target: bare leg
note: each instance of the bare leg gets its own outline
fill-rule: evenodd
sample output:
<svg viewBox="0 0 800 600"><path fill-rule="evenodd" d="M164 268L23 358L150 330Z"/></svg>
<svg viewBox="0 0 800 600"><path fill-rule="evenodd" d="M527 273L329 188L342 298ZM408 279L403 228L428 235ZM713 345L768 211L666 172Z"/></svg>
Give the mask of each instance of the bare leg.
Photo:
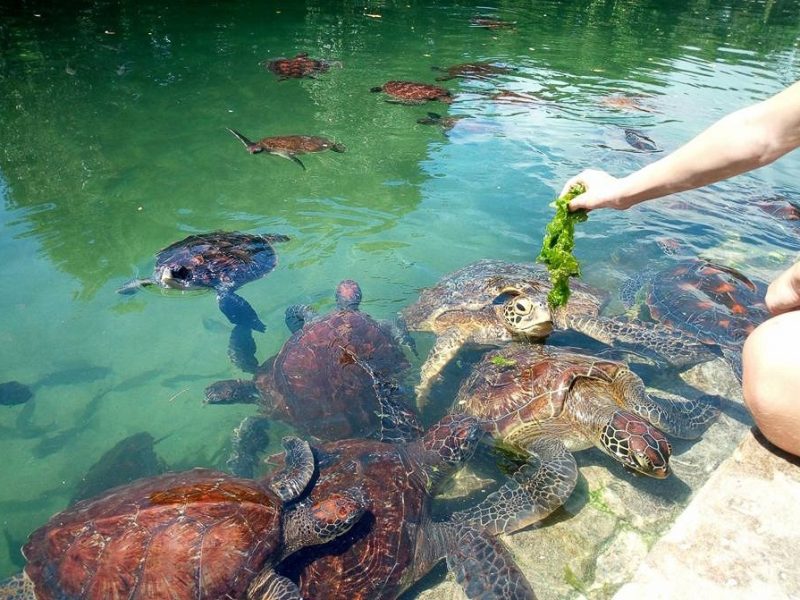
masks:
<svg viewBox="0 0 800 600"><path fill-rule="evenodd" d="M800 455L800 377L800 349L797 344L800 337L800 311L792 311L772 318L760 325L747 339L743 353L743 388L744 400L760 430L768 440L780 448L794 455Z"/></svg>

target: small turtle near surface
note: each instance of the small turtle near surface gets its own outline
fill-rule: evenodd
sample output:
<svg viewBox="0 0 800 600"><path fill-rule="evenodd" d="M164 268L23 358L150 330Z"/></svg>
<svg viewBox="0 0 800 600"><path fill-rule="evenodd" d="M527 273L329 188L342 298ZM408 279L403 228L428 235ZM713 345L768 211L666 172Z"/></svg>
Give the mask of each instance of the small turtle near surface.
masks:
<svg viewBox="0 0 800 600"><path fill-rule="evenodd" d="M742 375L741 352L746 337L770 315L763 300L766 293L767 283L752 280L737 270L702 258L687 258L666 269L639 274L625 282L620 290L621 299L627 307L638 307L646 312L645 316L670 326L687 332L705 343L719 346L739 381Z"/></svg>
<svg viewBox="0 0 800 600"><path fill-rule="evenodd" d="M459 77L466 78L485 78L497 75L510 74L514 72L514 68L487 62L476 62L453 65L447 68L437 67L431 67L435 70L439 71L443 71L447 74L436 77L436 81L445 81Z"/></svg>
<svg viewBox="0 0 800 600"><path fill-rule="evenodd" d="M491 30L508 29L514 29L516 26L516 21L510 21L492 17L484 16L475 16L470 19L470 26L473 27L482 28Z"/></svg>
<svg viewBox="0 0 800 600"><path fill-rule="evenodd" d="M621 317L600 316L603 293L576 280L570 283L572 293L567 304L554 310L548 305L547 296L552 288L546 269L540 265L515 263L486 259L474 263L444 277L434 286L423 290L415 303L403 309L402 315L410 331L431 332L437 336L434 345L421 367L420 382L416 388L418 406L424 406L431 387L442 370L465 344L496 345L512 340L539 341L547 338L554 329L572 330L604 343L667 365L684 368L716 358L720 349L709 346L687 333L662 324Z"/></svg>
<svg viewBox="0 0 800 600"><path fill-rule="evenodd" d="M262 152L291 160L305 170L305 165L297 158L298 154L314 153L329 150L340 153L347 151L345 146L323 137L302 135L291 135L266 137L255 143L237 131L229 128L227 130L243 143L250 154L254 154Z"/></svg>
<svg viewBox="0 0 800 600"><path fill-rule="evenodd" d="M624 131L625 141L633 148L642 152L659 152L661 151L655 142L650 138L641 132L635 129L625 128Z"/></svg>
<svg viewBox="0 0 800 600"><path fill-rule="evenodd" d="M391 97L387 102L391 102L405 104L420 104L430 101L438 101L449 104L454 100L450 91L442 87L430 84L406 81L390 81L380 86L371 88L371 92L375 93L382 92Z"/></svg>
<svg viewBox="0 0 800 600"><path fill-rule="evenodd" d="M408 405L405 390L397 384L411 366L399 343L411 341L401 322L380 322L359 310L363 292L355 281L345 279L336 287L336 309L325 315L318 315L307 305L293 305L286 310L286 323L292 334L278 353L259 368L253 380L224 380L206 387L206 402L216 404L239 402L259 403L264 419L277 418L289 423L302 433L327 441L347 438L372 436L385 441L403 441L418 437L421 427L414 411ZM235 437L229 466L233 472L242 475L251 475L256 464L256 453L262 437L258 430L263 426L251 416L239 429Z"/></svg>
<svg viewBox="0 0 800 600"><path fill-rule="evenodd" d="M443 130L447 131L453 128L460 119L464 118L460 116L443 116L437 113L432 112L428 112L426 117L417 119L417 123L423 125L437 126L442 128Z"/></svg>
<svg viewBox="0 0 800 600"><path fill-rule="evenodd" d="M571 349L540 344L512 343L502 348L485 354L462 384L452 408L452 412L469 414L478 418L484 429L503 446L531 457L509 482L485 499L490 503L528 503L529 509L517 523L503 523L502 530L509 532L529 525L543 518L566 501L577 482L578 470L571 452L595 446L630 471L660 479L668 476L671 446L663 432L684 439L696 439L719 415L719 399L710 395L691 400L648 395L641 379L622 363L595 358Z"/></svg>
<svg viewBox="0 0 800 600"><path fill-rule="evenodd" d="M364 499L358 485L309 500L297 501L309 486L316 467L310 445L297 438L285 438L286 468L266 481L243 479L209 469L197 469L145 479L113 489L100 496L80 502L51 518L48 523L31 534L23 550L27 563L23 573L0 585L0 598L7 600L107 600L114 597L132 600L218 600L224 598L246 598L250 600L301 600L297 585L274 571L272 567L305 546L326 543L349 530L364 514Z"/></svg>
<svg viewBox="0 0 800 600"><path fill-rule="evenodd" d="M483 434L476 419L467 415L448 415L432 427L421 439L405 444L389 444L367 440L343 440L314 447L320 471L309 499L325 498L353 486L356 480L361 480L367 514L351 531L330 544L298 553L293 560L281 565L281 573L298 582L304 599L393 600L443 559L468 598L487 600L520 600L534 598L533 591L502 542L490 530L473 525L482 515L499 521L515 519L524 507L484 503L481 516L466 508L443 522L431 519L432 495L444 479L460 467L471 455Z"/></svg>
<svg viewBox="0 0 800 600"><path fill-rule="evenodd" d="M293 58L286 58L282 57L270 60L266 62L266 68L281 79L311 77L329 70L331 65L329 62L318 59L309 58L308 53L299 53Z"/></svg>

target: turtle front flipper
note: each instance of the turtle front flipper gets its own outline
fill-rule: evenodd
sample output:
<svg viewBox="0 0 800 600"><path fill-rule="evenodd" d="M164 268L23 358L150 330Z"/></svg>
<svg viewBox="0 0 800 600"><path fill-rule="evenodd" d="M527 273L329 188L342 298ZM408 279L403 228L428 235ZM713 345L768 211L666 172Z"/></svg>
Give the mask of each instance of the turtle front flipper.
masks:
<svg viewBox="0 0 800 600"><path fill-rule="evenodd" d="M229 340L228 355L234 365L243 371L249 373L255 373L258 367L258 361L256 354L257 347L250 328L242 325L236 325L232 330Z"/></svg>
<svg viewBox="0 0 800 600"><path fill-rule="evenodd" d="M397 344L405 346L418 358L419 356L415 341L411 335L407 326L405 319L402 315L398 314L395 318L384 320L379 323L384 330L388 333Z"/></svg>
<svg viewBox="0 0 800 600"><path fill-rule="evenodd" d="M231 442L231 452L226 462L229 472L239 477L253 478L256 474L256 469L259 464L259 453L267 446L268 438L269 420L262 416L247 416L233 432ZM287 450L287 461L290 455Z"/></svg>
<svg viewBox="0 0 800 600"><path fill-rule="evenodd" d="M741 350L722 346L722 353L731 368L731 369L739 384L742 384L743 373L742 354Z"/></svg>
<svg viewBox="0 0 800 600"><path fill-rule="evenodd" d="M246 600L303 600L300 590L294 582L287 578L278 574L271 567L264 570L253 580L248 588Z"/></svg>
<svg viewBox="0 0 800 600"><path fill-rule="evenodd" d="M661 395L649 395L650 402L637 408L636 412L667 434L682 439L696 439L717 419L720 413L720 398L713 395L703 395L696 399L688 400L661 391Z"/></svg>
<svg viewBox="0 0 800 600"><path fill-rule="evenodd" d="M433 525L437 528L451 529L440 535L449 541L446 556L447 566L469 599L492 600L531 600L536 598L531 586L515 562L513 557L502 541L476 529L463 524L447 522Z"/></svg>
<svg viewBox="0 0 800 600"><path fill-rule="evenodd" d="M285 455L285 467L271 477L269 487L285 502L296 499L305 489L311 480L315 469L315 462L313 453L308 442L292 436L285 436L282 441Z"/></svg>
<svg viewBox="0 0 800 600"><path fill-rule="evenodd" d="M576 316L567 315L564 319L565 328L574 330L606 344L642 355L659 363L681 368L688 367L717 358L722 351L715 351L716 347L703 343L696 338L681 331L658 323L648 323L635 319Z"/></svg>
<svg viewBox="0 0 800 600"><path fill-rule="evenodd" d="M305 172L306 168L302 161L293 154L285 152L277 151L268 151L268 153L277 156L284 158L296 163L298 165L299 165Z"/></svg>
<svg viewBox="0 0 800 600"><path fill-rule="evenodd" d="M149 278L143 279L137 279L139 278L128 281L115 291L122 295L134 295L139 289L156 284L154 280Z"/></svg>
<svg viewBox="0 0 800 600"><path fill-rule="evenodd" d="M263 332L267 329L251 305L245 299L233 292L221 290L217 295L217 299L220 310L232 324L244 326L257 331Z"/></svg>
<svg viewBox="0 0 800 600"><path fill-rule="evenodd" d="M19 574L11 577L0 582L0 599L5 600L36 600L33 583L23 574Z"/></svg>
<svg viewBox="0 0 800 600"><path fill-rule="evenodd" d="M296 304L288 307L285 311L285 323L290 332L294 333L298 331L317 316L315 311L310 306L302 304Z"/></svg>
<svg viewBox="0 0 800 600"><path fill-rule="evenodd" d="M417 407L421 410L426 406L431 388L435 379L449 362L453 359L469 337L459 329L452 328L447 330L437 337L435 342L426 359L420 369L420 382L415 388L417 396Z"/></svg>
<svg viewBox="0 0 800 600"><path fill-rule="evenodd" d="M205 397L204 402L210 404L227 404L242 403L249 404L256 403L260 396L259 392L252 380L231 380L218 381L206 387L204 393Z"/></svg>
<svg viewBox="0 0 800 600"><path fill-rule="evenodd" d="M528 462L520 468L497 490L489 495L475 507L454 513L453 520L493 534L514 532L539 521L564 504L577 483L578 471L575 459L561 440L549 436L535 439L526 448L531 455Z"/></svg>

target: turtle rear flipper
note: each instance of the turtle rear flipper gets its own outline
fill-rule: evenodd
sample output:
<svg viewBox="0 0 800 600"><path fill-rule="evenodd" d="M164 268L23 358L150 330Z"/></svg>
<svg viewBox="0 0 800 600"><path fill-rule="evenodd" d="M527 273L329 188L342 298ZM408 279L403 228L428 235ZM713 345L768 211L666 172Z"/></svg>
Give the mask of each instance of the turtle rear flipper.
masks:
<svg viewBox="0 0 800 600"><path fill-rule="evenodd" d="M515 562L512 556L501 540L462 524L443 523L438 527L450 527L452 531L449 536L450 544L446 558L447 566L463 589L467 598L485 600L526 600L535 599L535 595L529 583Z"/></svg>
<svg viewBox="0 0 800 600"><path fill-rule="evenodd" d="M127 282L117 289L116 292L123 295L134 295L139 289L156 284L155 280L147 278L149 279L134 279Z"/></svg>
<svg viewBox="0 0 800 600"><path fill-rule="evenodd" d="M492 534L511 533L539 521L564 504L577 483L578 471L575 460L562 441L553 437L539 437L526 447L531 456L528 462L517 470L509 480L474 507L454 513L453 520Z"/></svg>
<svg viewBox="0 0 800 600"><path fill-rule="evenodd" d="M232 324L246 327L253 330L263 332L267 329L251 305L245 299L231 291L220 291L217 295L217 299L220 310L228 319Z"/></svg>
<svg viewBox="0 0 800 600"><path fill-rule="evenodd" d="M294 333L298 331L317 316L316 312L308 305L300 304L288 306L285 312L285 323L290 332Z"/></svg>

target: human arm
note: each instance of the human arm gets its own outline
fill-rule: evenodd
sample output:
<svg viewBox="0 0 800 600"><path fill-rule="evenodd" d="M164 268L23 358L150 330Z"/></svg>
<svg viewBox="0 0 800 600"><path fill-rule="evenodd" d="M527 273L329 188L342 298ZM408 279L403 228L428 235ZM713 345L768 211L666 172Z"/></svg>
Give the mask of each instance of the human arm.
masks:
<svg viewBox="0 0 800 600"><path fill-rule="evenodd" d="M562 195L574 184L583 184L587 191L570 202L570 210L604 208L626 209L643 201L699 187L758 168L772 162L800 145L800 81L766 100L727 115L671 154L624 177L617 178L598 170L587 170L572 178L565 184Z"/></svg>
<svg viewBox="0 0 800 600"><path fill-rule="evenodd" d="M775 315L794 310L800 308L800 263L799 261L778 276L769 286L766 295L765 302L770 312Z"/></svg>

